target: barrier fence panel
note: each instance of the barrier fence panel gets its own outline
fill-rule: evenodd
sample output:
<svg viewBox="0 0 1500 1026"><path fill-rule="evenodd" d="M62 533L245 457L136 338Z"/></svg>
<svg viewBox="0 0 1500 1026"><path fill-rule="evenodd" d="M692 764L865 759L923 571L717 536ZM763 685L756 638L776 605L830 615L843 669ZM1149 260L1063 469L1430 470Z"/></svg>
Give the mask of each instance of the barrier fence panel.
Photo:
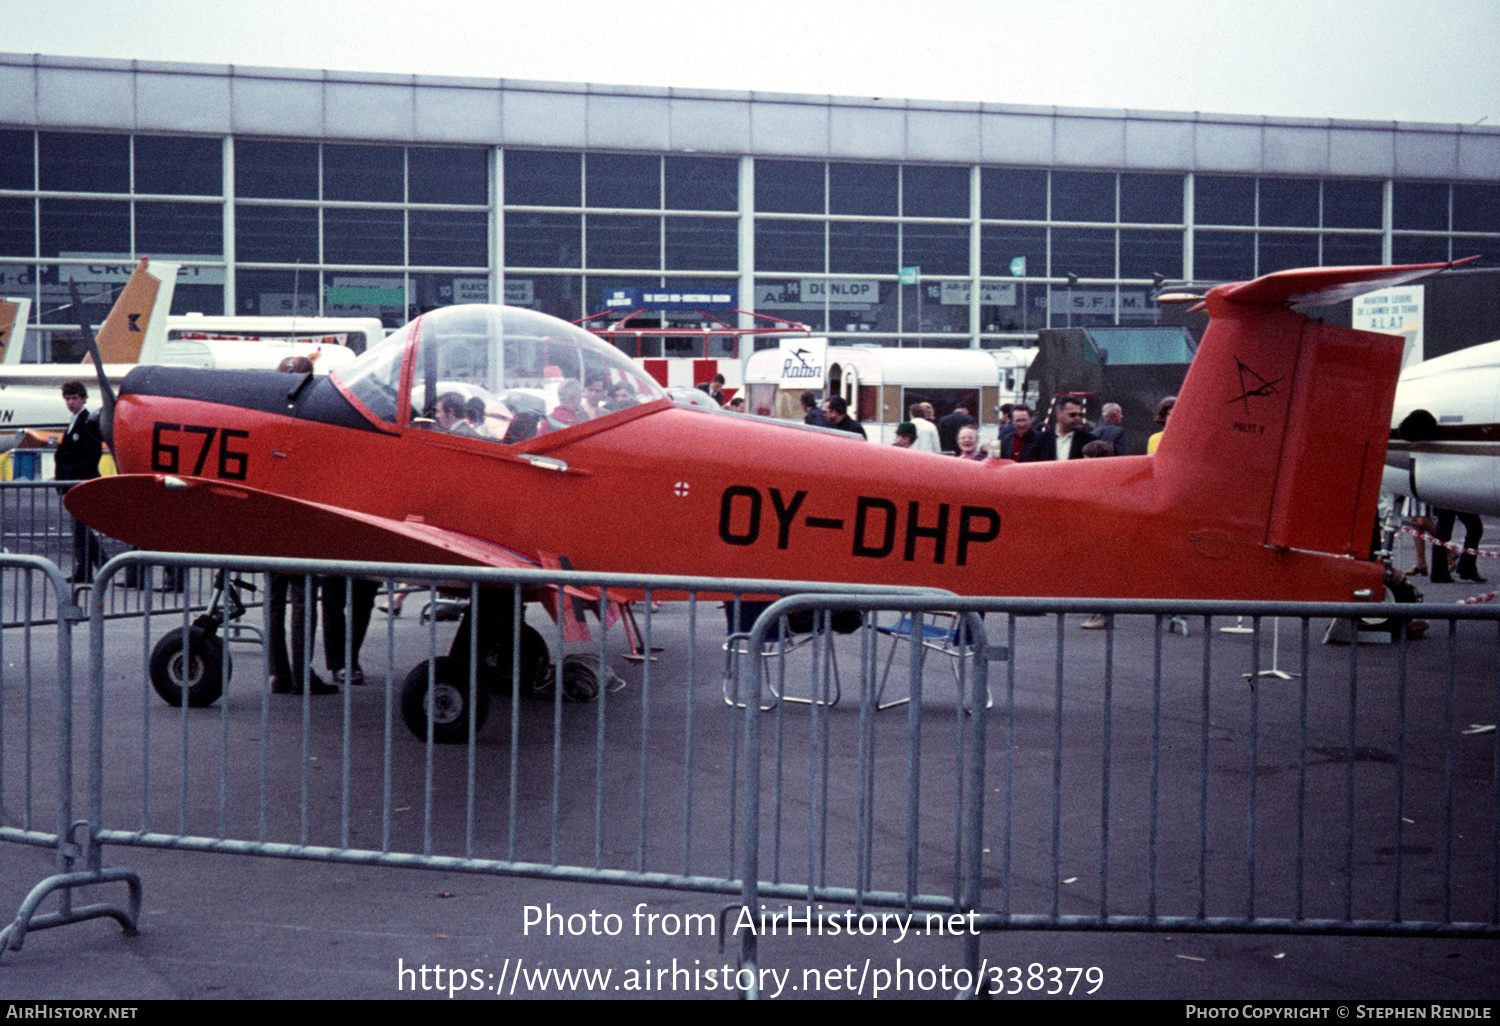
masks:
<svg viewBox="0 0 1500 1026"><path fill-rule="evenodd" d="M745 725L745 830L740 907L726 915L740 941L739 961L751 997L760 995L760 936L846 930L855 923L885 932L891 914L868 912L869 907L896 909L895 919L909 926L935 921L941 934L959 913L979 908L980 856L989 701L988 662L1009 654L988 644L982 618L955 614L946 601L936 613L932 596L856 598L803 595L777 601L760 616L746 639L747 679L779 698L766 716L748 716ZM784 643L794 616L813 617L814 671L801 703L806 714L788 715L794 701ZM960 930L968 963L959 990L971 991L979 963L976 933ZM864 625L841 645L836 627L841 616L848 627ZM857 653L857 678L846 683L841 671ZM767 911L766 899L778 899L785 912ZM897 670L895 690L889 694L892 667Z"/></svg>
<svg viewBox="0 0 1500 1026"><path fill-rule="evenodd" d="M894 823L908 848L903 861L858 831L854 887L828 878L814 861L787 887L786 805L797 793L783 774L781 721L747 724L747 754L759 750L775 769L745 791L760 798L774 836L746 843L743 906L792 897L838 904L894 906L913 913L914 928L950 900L976 930L1089 930L1494 937L1500 928L1500 611L1485 607L964 599L944 603L949 613L990 614L966 645L953 619L929 634L927 666L912 666L907 710L910 758L904 770L874 757L857 768L862 788L884 779L908 802L906 821ZM953 683L970 710L987 694L990 712L947 741L921 722L920 706L953 715ZM919 612L931 600L817 600L834 608L859 609L878 624L881 608ZM978 939L970 934L966 980L977 990L1011 987L980 959ZM934 742L954 757L948 770L961 784L935 790L924 760ZM802 836L823 852L842 840L811 815ZM868 860L882 858L907 875L903 884L868 874ZM809 606L800 596L778 603L757 626L757 640L776 611ZM757 937L742 936L742 961L756 963ZM962 658L948 665L954 647L975 658L965 687ZM1431 625L1425 639L1408 625L1418 612ZM946 677L949 691L935 702L930 686ZM810 708L807 729L828 746ZM1103 612L1104 629L1077 629ZM947 838L946 856L932 858L930 847ZM1356 609L1364 614L1357 631L1347 617Z"/></svg>
<svg viewBox="0 0 1500 1026"><path fill-rule="evenodd" d="M1496 740L1499 612L1476 607L1426 606L1419 611L1434 627L1425 640L1409 640L1403 626L1413 607L1385 606L1365 613L1387 633L1352 644L1324 645L1325 627L1348 606L1095 603L1112 617L1107 630L1080 634L1063 612L1085 612L1081 604L1008 603L988 609L1046 613L1041 618L1010 616L1008 630L1038 646L1032 658L1011 661L1004 683L1003 713L992 729L1006 738L989 765L992 790L1004 803L985 818L987 926L1198 931L1500 936L1500 746ZM1121 659L1117 651L1124 631L1149 641L1150 659ZM1251 634L1223 634L1227 612L1246 613ZM1191 638L1169 632L1169 612L1182 613Z"/></svg>
<svg viewBox="0 0 1500 1026"><path fill-rule="evenodd" d="M110 620L99 602L92 609L89 816L90 857L101 863L105 847L155 847L597 882L735 895L740 891L744 720L761 718L734 702L737 655L725 638L765 596L828 585L298 561L203 558L127 552L102 569L94 591L104 597L127 567L201 565L218 581L205 612L148 610L137 620ZM285 676L270 654L275 603L242 610L234 597L273 571L289 578L290 596L302 595L301 661L292 652ZM321 693L316 663L350 668L337 695ZM786 758L802 746L787 730ZM797 658L828 650L797 647Z"/></svg>
<svg viewBox="0 0 1500 1026"><path fill-rule="evenodd" d="M83 871L73 869L85 848L75 836L73 762L73 625L85 616L72 602L70 589L56 565L36 555L0 554L0 600L16 612L18 630L0 631L0 841L52 850L53 871L32 888L21 904L15 919L0 931L0 953L21 948L28 930L42 929L107 916L116 919L127 932L134 932L140 901L139 880L127 869L100 870L96 862ZM74 905L74 888L118 881L126 883L130 897L126 908L104 903ZM48 899L58 899L54 911L41 911Z"/></svg>

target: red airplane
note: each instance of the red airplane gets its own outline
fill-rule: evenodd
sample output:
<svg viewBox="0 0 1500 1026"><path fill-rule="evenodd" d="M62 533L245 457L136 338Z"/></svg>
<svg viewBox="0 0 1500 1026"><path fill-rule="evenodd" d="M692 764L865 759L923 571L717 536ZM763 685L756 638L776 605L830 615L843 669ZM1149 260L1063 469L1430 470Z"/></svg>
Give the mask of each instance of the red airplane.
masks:
<svg viewBox="0 0 1500 1026"><path fill-rule="evenodd" d="M966 595L1323 600L1381 597L1383 567L1369 558L1402 339L1321 324L1296 312L1423 276L1451 264L1288 270L1211 290L1204 299L1212 318L1155 455L1033 464L964 460L860 442L856 435L675 406L639 367L585 331L540 313L496 306L455 306L425 314L329 377L143 366L125 379L113 416L113 446L121 473L75 487L66 498L70 512L111 537L156 550L509 567L566 566L579 570L935 586Z"/></svg>

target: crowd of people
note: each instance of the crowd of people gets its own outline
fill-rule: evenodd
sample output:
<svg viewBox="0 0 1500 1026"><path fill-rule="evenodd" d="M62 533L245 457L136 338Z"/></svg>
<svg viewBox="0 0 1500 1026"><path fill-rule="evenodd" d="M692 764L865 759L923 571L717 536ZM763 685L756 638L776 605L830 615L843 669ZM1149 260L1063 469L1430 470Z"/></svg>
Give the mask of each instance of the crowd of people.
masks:
<svg viewBox="0 0 1500 1026"><path fill-rule="evenodd" d="M1091 429L1085 423L1084 397L1063 395L1055 401L1050 427L1026 404L1004 404L999 407L1000 423L996 439L981 443L980 426L969 406L960 402L952 412L938 419L930 402L911 403L905 420L895 427L895 447L952 455L967 460L998 458L1016 462L1055 461L1129 453L1122 406L1112 402L1101 407L1098 425ZM812 426L835 428L868 437L863 425L852 415L847 399L835 394L819 402L816 391L802 392L803 423ZM1168 397L1161 401L1156 416L1157 431L1148 441L1148 452L1154 450L1176 398Z"/></svg>
<svg viewBox="0 0 1500 1026"><path fill-rule="evenodd" d="M1051 426L1040 426L1033 409L1023 404L1004 404L999 407L1000 425L996 439L987 443L980 442L980 427L967 405L959 404L954 411L938 420L930 403L921 402L910 405L907 420L897 426L894 443L897 447L950 454L968 460L999 458L1016 462L1054 461L1123 454L1128 451L1121 406L1115 402L1103 405L1098 426L1090 430L1085 423L1083 398L1063 395L1055 402ZM808 423L842 427L813 406L813 392L803 394ZM1163 427L1176 397L1168 397L1158 410L1157 425ZM1160 437L1160 431L1150 439L1154 443ZM847 419L847 403L842 414Z"/></svg>
<svg viewBox="0 0 1500 1026"><path fill-rule="evenodd" d="M496 440L511 444L551 430L557 430L638 405L640 396L628 381L619 381L611 385L604 374L591 374L581 381L573 378L563 380L558 387L556 404L543 416L540 405L536 411L521 409L490 409L480 396L466 396L458 391L447 391L438 396L430 426L450 434Z"/></svg>

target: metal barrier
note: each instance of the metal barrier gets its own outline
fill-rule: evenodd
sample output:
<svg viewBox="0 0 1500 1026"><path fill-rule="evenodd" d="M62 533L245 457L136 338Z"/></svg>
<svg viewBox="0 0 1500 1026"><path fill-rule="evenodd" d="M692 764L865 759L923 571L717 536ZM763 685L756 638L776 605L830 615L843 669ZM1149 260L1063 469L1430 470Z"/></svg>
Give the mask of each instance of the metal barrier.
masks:
<svg viewBox="0 0 1500 1026"><path fill-rule="evenodd" d="M0 931L0 952L21 947L28 929L43 929L107 916L116 919L127 933L134 933L142 895L138 877L128 869L103 869L99 863L97 847L78 842L73 809L73 754L72 625L85 617L81 609L72 604L68 583L55 565L37 556L0 554L0 601L11 595L23 629L19 654L5 644L6 634L0 630L0 840L54 850L54 873L37 883L22 902L14 921ZM127 908L101 903L74 906L72 893L79 887L113 882L125 882L130 893ZM33 645L35 626L55 631L55 653L51 662ZM31 618L37 593L51 596L49 622ZM46 736L41 727L50 714L57 724L50 753L38 741ZM56 894L59 909L48 913L38 912L44 901ZM87 852L87 869L75 870L75 863Z"/></svg>
<svg viewBox="0 0 1500 1026"><path fill-rule="evenodd" d="M886 908L938 933L960 915L970 992L986 985L979 933L1003 929L1500 936L1500 742L1466 725L1497 722L1497 610L1481 608L981 599L813 584L126 554L102 569L91 610L86 853L97 873L106 846L164 848L524 876L730 895L719 933L739 940L741 965L755 967L762 927L834 916L829 907ZM296 697L271 695L269 654L239 645L271 636L271 605L231 617L234 581L282 571L306 594L313 574L336 585L339 631L326 662L362 668L367 684L318 698L308 669ZM203 614L147 609L138 622L110 620L104 597L128 565L224 570L222 595ZM1359 612L1396 640L1321 647L1319 622ZM377 620L362 650L357 637L374 591L388 603L406 589L408 614ZM1438 625L1427 641L1406 641L1405 622L1417 614ZM1106 630L1079 631L1078 613L1107 613ZM526 603L540 601L560 614L527 624ZM439 618L455 608L470 612L455 634ZM1219 632L1242 615L1253 625L1247 636ZM67 845L63 829L28 842ZM312 631L303 632L304 664L314 663Z"/></svg>
<svg viewBox="0 0 1500 1026"><path fill-rule="evenodd" d="M771 594L828 585L342 563L189 557L130 552L103 567L92 591L86 817L89 865L100 865L105 846L151 847L532 876L735 894L739 889L732 819L737 801L736 711L710 722L695 721L695 707L719 696L723 628L698 630L699 617L718 618L696 594ZM266 683L272 664L266 651L236 654L230 641L271 637L271 604L255 612L230 608L238 588L271 571L295 575L293 588L311 590L313 577L341 591L343 640L326 652L331 665L339 648L346 666L359 666L362 602L375 599L359 582L380 579L389 603L403 583L436 614L456 589L480 622L439 643L439 615L401 622L387 616L384 637L364 646L365 688L346 687L339 698L315 697L315 680L305 667L292 700L274 699ZM137 624L109 619L108 596L128 567L201 567L221 582L204 612L145 608ZM555 662L536 652L543 635L524 622L524 600L539 596L562 611L548 631ZM509 682L508 740L494 753L495 728L483 731L487 691ZM623 711L609 666L621 646L637 661L638 675ZM700 780L704 746L728 757L729 775ZM681 634L684 617L686 643L664 654L654 640L666 620ZM592 642L579 641L583 611L605 611ZM633 795L634 823L613 815L622 788ZM641 623L630 610L617 622L615 599L640 598ZM665 690L658 660L669 660L677 672ZM671 592L671 611L653 612L653 598ZM674 739L669 759L655 749L663 731ZM304 636L304 667L312 666L313 631ZM12 948L30 927L18 917ZM545 802L532 801L537 786L549 788ZM250 631L249 616L260 617L265 630ZM583 697L597 702L564 710ZM622 736L621 715L634 722Z"/></svg>
<svg viewBox="0 0 1500 1026"><path fill-rule="evenodd" d="M1499 610L1457 606L1094 602L1090 611L1148 614L1152 656L1149 666L1127 665L1115 657L1116 626L1090 645L1072 641L1059 613L1084 611L1079 603L977 603L966 608L1052 614L1053 672L1026 681L1013 665L1005 686L1005 809L986 825L1001 854L998 887L986 892L983 925L996 927L1452 936L1500 936L1500 745L1493 736L1500 695L1496 686ZM1318 647L1315 619L1346 626L1351 610L1362 614L1363 627L1387 631L1388 644L1372 644L1345 630L1352 644ZM1047 876L1029 878L1026 854L1013 842L1030 828L1047 837ZM1091 680L1066 673L1065 651L1084 648L1102 665ZM1169 613L1199 626L1199 636L1166 648ZM1412 643L1406 627L1415 614L1442 626L1441 636ZM1229 613L1251 619L1250 639L1217 634ZM1094 885L1068 892L1065 865ZM1292 643L1290 669L1279 666L1283 628ZM1019 795L1047 794L1051 808L1023 805ZM1039 697L1052 707L1039 723L1030 704ZM1077 823L1076 809L1098 810L1093 822ZM1132 805L1145 814L1135 823L1118 814ZM1470 812L1462 828L1456 817L1460 799Z"/></svg>
<svg viewBox="0 0 1500 1026"><path fill-rule="evenodd" d="M971 991L996 986L979 957L980 930L1081 930L1500 937L1500 610L1468 606L966 599L942 604L952 619L924 646L920 631L903 632L912 643L903 806L886 810L905 840L904 880L871 880L871 823L879 817L869 723L881 703L871 665L862 662L858 721L842 725L860 741L853 864L836 880L810 856L806 875L784 883L782 740L778 721L774 783L758 787L755 752L765 751L758 719L747 724L747 821L754 832L760 802L771 804L775 836L767 846L747 837L742 908L755 909L764 898L895 907L942 932L962 912ZM774 604L757 623L745 648L755 656L778 614L800 609L897 610L914 617L932 608L930 600L793 597ZM956 783L932 803L922 707L959 723L945 751ZM806 848L824 854L845 840L827 827L826 804L806 822ZM955 656L947 695L935 704L926 689L949 673L921 671L922 651ZM809 717L818 755L838 747L813 705ZM1418 615L1442 628L1424 642L1407 640ZM1105 629L1080 633L1069 614L1102 614ZM1122 660L1117 651L1124 631L1150 650ZM826 761L809 770L808 789L828 788ZM759 939L742 935L741 962L754 966ZM950 838L951 852L923 859L927 846ZM993 614L988 635L977 614Z"/></svg>

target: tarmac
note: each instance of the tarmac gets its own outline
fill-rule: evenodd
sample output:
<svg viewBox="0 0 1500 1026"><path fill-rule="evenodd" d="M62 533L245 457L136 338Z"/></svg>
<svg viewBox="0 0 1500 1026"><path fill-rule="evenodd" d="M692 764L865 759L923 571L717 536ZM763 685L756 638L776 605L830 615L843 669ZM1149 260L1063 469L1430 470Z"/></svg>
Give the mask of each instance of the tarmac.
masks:
<svg viewBox="0 0 1500 1026"><path fill-rule="evenodd" d="M122 1002L198 998L269 1000L488 1000L522 998L728 998L737 967L734 939L721 953L717 927L705 926L733 896L547 879L110 845L104 864L135 869L145 885L140 930L129 937L109 918L29 933L21 950L0 953L0 1000ZM1038 930L984 933L978 942L986 977L999 985L998 998L1292 1001L1494 1001L1500 997L1500 941L1485 939ZM783 998L950 997L965 955L961 936L896 936L886 923L862 935L779 935L760 939L763 995ZM670 607L656 622L654 643L665 648L645 714L639 667L616 664L628 686L609 699L610 731L650 731L651 759L680 765L683 729L663 713L671 705L685 636ZM1496 641L1470 624L1459 648L1460 728L1495 705ZM1493 867L1497 852L1484 853L1495 805L1464 804L1474 794L1494 795L1480 734L1458 765L1460 832L1477 833L1477 868ZM54 864L46 849L0 844L0 916L7 916ZM698 665L702 774L715 780L724 739L712 721L718 710L716 645L704 645ZM1112 638L1119 666L1148 667L1160 642L1148 617L1120 617ZM605 818L622 822L627 863L639 790L633 773L609 773L602 802ZM1414 893L1433 871L1422 858L1433 850L1431 811L1413 799L1407 836ZM110 631L105 653L111 682L139 675L141 636L128 628ZM1121 767L1142 742L1143 696L1122 700L1114 726ZM1431 764L1434 725L1413 678L1412 778ZM126 762L108 761L105 803L128 808L140 785ZM160 744L175 744L169 729L178 710L124 712L110 733L134 739L142 718L162 722ZM1145 820L1143 792L1119 788L1117 844L1129 844L1128 826ZM504 710L496 712L474 748L481 760L502 759L507 749ZM425 755L397 721L396 774L416 773ZM359 769L350 780L355 808L379 802L380 774ZM930 772L923 776L923 810L952 801L954 780ZM270 794L289 795L300 787L296 759L270 765ZM1454 602L1489 585L1420 583L1428 603ZM523 822L545 822L552 793L522 789ZM1256 885L1269 894L1291 885L1282 862L1267 856ZM23 820L14 798L16 748L10 734L4 818L9 826ZM302 700L273 698L270 729L296 724ZM435 817L435 848L459 844L463 822ZM1069 616L1063 633L1080 654L1103 633L1076 630L1082 616ZM420 644L428 631L409 610L390 630ZM1361 864L1385 882L1392 852L1360 852ZM1046 839L1017 848L1017 865L1045 865ZM76 901L123 901L123 885L96 886ZM694 870L714 876L717 841L706 837ZM19 723L14 676L6 678L6 731ZM1311 658L1343 666L1348 648L1315 646ZM1193 736L1196 711L1173 708L1167 718ZM378 685L355 692L353 706L379 709ZM1213 757L1211 776L1240 785L1232 766ZM1017 815L1051 799L1021 790ZM1385 798L1361 793L1348 799L1360 814ZM49 752L51 728L37 720L36 751ZM1264 758L1277 758L1268 703ZM565 709L582 716L586 737L595 722L592 705ZM1051 618L1021 625L1048 641ZM370 645L385 638L386 617L376 613ZM828 854L835 876L852 853L836 849ZM936 757L945 737L936 729L923 739ZM311 815L318 835L321 795L314 789ZM1051 700L1045 687L1035 697L1035 710L1045 711ZM1187 829L1164 810L1163 831ZM232 732L260 729L249 719L230 723ZM990 783L1004 764L998 753L990 758ZM544 702L533 716L547 722L554 708ZM1013 751L1024 762L1030 741L1021 738ZM1194 653L1197 639L1167 638ZM1265 794L1273 801L1277 779L1268 772ZM1064 745L1091 743L1070 729ZM1093 790L1080 784L1081 804L1093 802ZM659 801L670 809L677 796L667 788ZM853 791L832 796L835 813ZM1043 644L1036 657L1044 667L1052 654ZM563 809L565 829L575 822L575 809ZM1232 731L1222 711L1214 731ZM1279 835L1266 816L1267 845ZM592 816L591 794L576 815ZM1377 645L1362 665L1379 665ZM7 638L7 662L18 650Z"/></svg>

